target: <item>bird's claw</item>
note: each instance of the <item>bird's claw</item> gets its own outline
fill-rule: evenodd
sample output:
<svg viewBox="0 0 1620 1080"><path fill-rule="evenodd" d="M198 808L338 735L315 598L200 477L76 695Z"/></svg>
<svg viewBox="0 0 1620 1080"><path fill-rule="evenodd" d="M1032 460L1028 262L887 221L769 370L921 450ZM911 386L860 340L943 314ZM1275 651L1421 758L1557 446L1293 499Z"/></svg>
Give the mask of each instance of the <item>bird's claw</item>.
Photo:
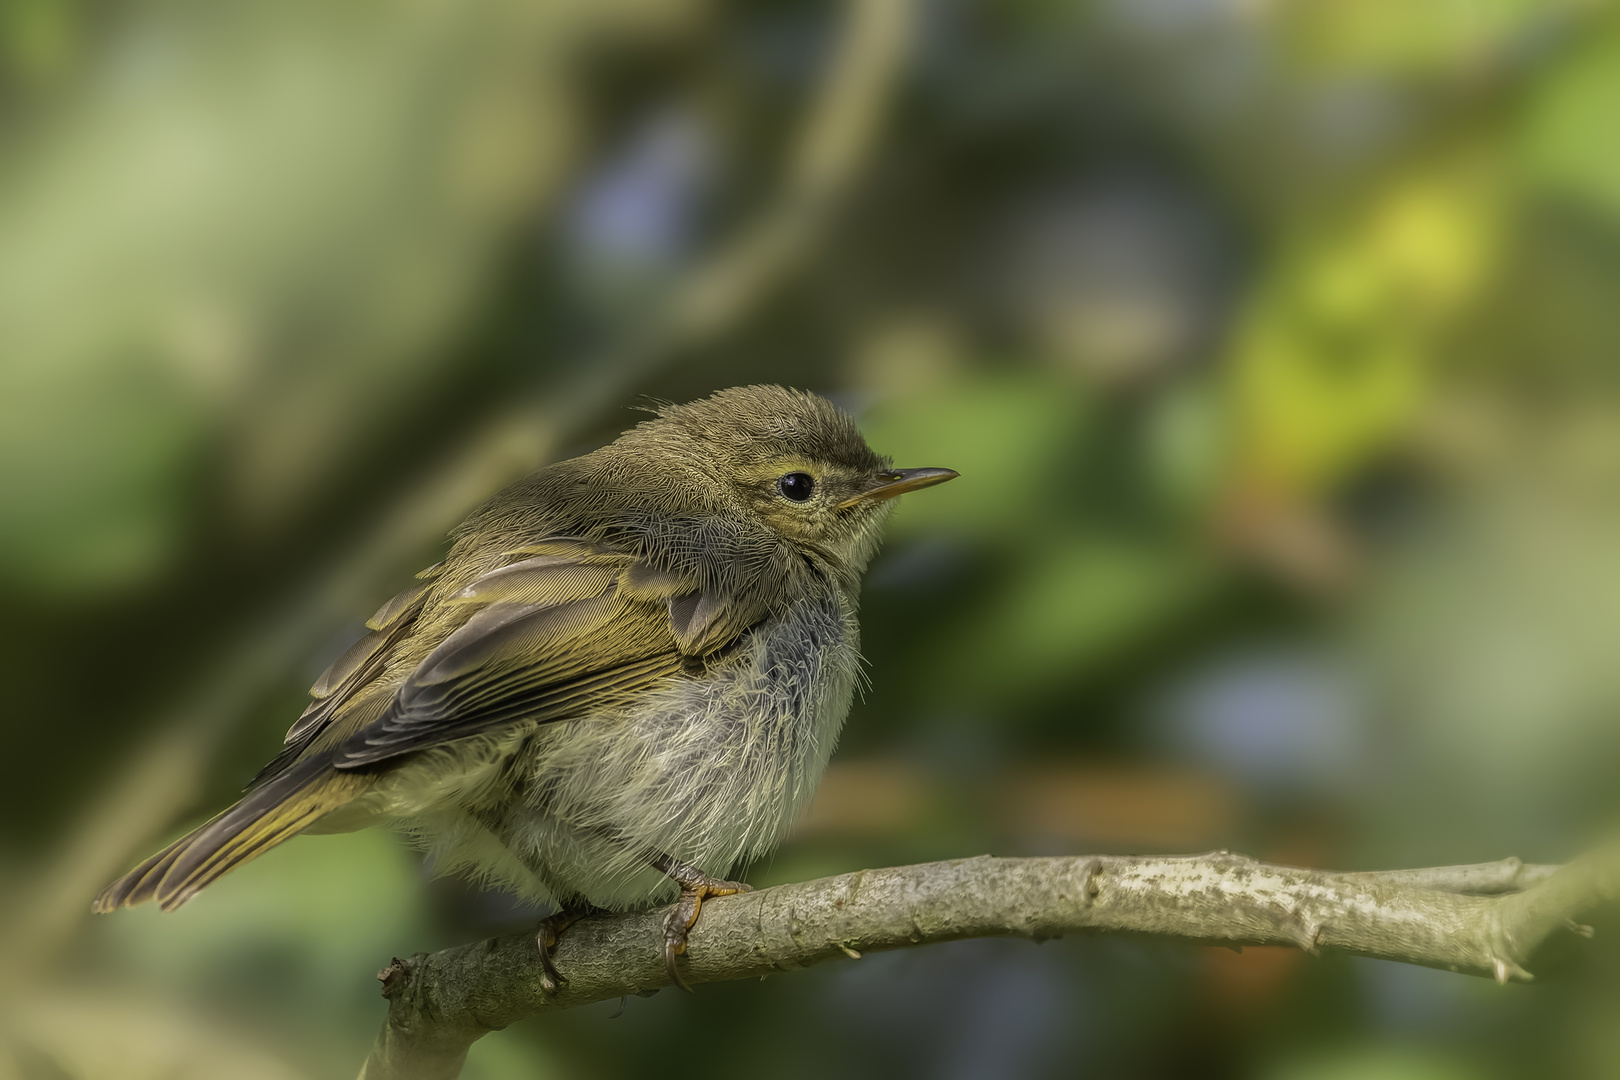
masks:
<svg viewBox="0 0 1620 1080"><path fill-rule="evenodd" d="M536 940L542 967L541 986L543 991L549 994L555 992L569 981L556 968L552 953L562 933L575 923L595 913L595 909L590 907L562 909L543 920L538 930Z"/></svg>
<svg viewBox="0 0 1620 1080"><path fill-rule="evenodd" d="M699 918L703 901L707 898L738 894L752 891L752 887L743 883L704 876L691 879L678 879L681 891L679 899L669 912L665 922L665 958L667 970L673 984L690 993L692 989L678 971L677 957L686 952L688 934Z"/></svg>

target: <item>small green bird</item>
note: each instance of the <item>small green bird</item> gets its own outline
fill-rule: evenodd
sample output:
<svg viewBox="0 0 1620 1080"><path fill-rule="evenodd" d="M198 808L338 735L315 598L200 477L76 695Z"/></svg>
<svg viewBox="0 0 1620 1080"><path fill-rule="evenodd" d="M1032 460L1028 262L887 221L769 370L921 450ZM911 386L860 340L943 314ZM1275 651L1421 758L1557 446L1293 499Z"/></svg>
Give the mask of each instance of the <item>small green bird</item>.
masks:
<svg viewBox="0 0 1620 1080"><path fill-rule="evenodd" d="M858 589L896 495L955 478L951 469L896 469L869 448L851 419L822 397L773 386L749 386L661 409L602 449L543 469L492 498L460 525L447 558L373 615L366 635L316 680L311 703L238 803L154 855L102 891L94 906L101 913L151 900L173 910L226 872L300 832L341 832L386 822L428 844L442 872L460 868L560 908L539 935L548 984L558 979L548 953L562 927L592 908L619 910L679 898L666 924L666 957L672 977L704 898L746 890L723 875L774 846L811 800L844 722L859 677Z"/></svg>

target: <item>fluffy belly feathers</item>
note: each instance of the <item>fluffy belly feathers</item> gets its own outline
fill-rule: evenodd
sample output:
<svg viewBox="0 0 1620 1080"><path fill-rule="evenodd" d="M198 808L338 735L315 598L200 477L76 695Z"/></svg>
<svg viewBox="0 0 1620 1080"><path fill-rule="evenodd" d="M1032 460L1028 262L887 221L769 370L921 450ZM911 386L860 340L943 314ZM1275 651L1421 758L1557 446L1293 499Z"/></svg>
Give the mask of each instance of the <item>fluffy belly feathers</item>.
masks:
<svg viewBox="0 0 1620 1080"><path fill-rule="evenodd" d="M834 589L753 630L733 655L700 678L676 680L626 710L546 724L436 752L393 774L369 801L373 815L389 818L430 846L438 873L461 869L539 900L586 902L615 910L674 897L676 884L647 865L648 856L661 853L717 876L773 847L808 806L845 720L859 675L858 628L851 605Z"/></svg>

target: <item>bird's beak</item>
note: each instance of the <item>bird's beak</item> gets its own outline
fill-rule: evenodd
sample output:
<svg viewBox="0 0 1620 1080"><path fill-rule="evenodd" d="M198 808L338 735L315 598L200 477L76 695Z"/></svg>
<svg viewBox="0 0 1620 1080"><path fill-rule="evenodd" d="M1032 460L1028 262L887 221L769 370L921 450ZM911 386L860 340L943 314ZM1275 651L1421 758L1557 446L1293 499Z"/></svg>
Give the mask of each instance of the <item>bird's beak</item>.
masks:
<svg viewBox="0 0 1620 1080"><path fill-rule="evenodd" d="M960 476L956 471L942 468L919 468L915 469L895 469L879 474L877 485L840 503L838 509L845 509L862 502L886 500L904 493L945 482Z"/></svg>

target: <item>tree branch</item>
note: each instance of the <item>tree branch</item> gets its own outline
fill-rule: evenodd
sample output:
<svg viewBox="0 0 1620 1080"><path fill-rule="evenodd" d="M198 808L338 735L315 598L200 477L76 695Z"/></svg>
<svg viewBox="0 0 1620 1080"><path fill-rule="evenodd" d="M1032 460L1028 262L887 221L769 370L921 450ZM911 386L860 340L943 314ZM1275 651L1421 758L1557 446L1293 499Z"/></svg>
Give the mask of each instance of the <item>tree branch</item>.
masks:
<svg viewBox="0 0 1620 1080"><path fill-rule="evenodd" d="M1620 899L1620 844L1613 844L1562 867L1528 866L1515 859L1481 865L1380 873L1346 874L1266 864L1228 852L1178 857L976 858L854 873L709 901L692 933L683 973L693 983L758 977L869 952L976 937L1007 936L1044 940L1070 933L1125 933L1205 945L1291 945L1316 953L1322 948L1510 980L1530 980L1525 966L1548 935L1567 930L1590 935L1576 920L1594 907ZM362 1080L447 1080L456 1076L469 1047L481 1036L534 1014L655 990L669 983L662 956L662 910L582 920L565 932L553 956L568 982L553 995L541 991L541 965L532 929L393 963L380 974L390 1014L361 1073Z"/></svg>

